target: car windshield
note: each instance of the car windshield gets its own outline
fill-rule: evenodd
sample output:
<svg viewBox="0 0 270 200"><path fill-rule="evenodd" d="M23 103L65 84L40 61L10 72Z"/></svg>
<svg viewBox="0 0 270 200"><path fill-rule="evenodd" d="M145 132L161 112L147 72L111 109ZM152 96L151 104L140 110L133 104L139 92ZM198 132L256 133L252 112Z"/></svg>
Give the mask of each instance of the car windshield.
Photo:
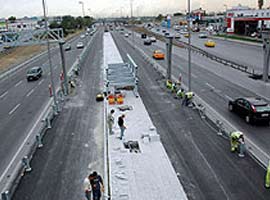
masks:
<svg viewBox="0 0 270 200"><path fill-rule="evenodd" d="M264 104L266 105L255 105L256 110L259 112L261 112L270 111L270 105L268 104Z"/></svg>
<svg viewBox="0 0 270 200"><path fill-rule="evenodd" d="M162 53L164 53L160 50L156 50L155 53L159 54Z"/></svg>
<svg viewBox="0 0 270 200"><path fill-rule="evenodd" d="M31 68L33 69L29 69L28 72L29 73L37 73L38 72L38 68Z"/></svg>

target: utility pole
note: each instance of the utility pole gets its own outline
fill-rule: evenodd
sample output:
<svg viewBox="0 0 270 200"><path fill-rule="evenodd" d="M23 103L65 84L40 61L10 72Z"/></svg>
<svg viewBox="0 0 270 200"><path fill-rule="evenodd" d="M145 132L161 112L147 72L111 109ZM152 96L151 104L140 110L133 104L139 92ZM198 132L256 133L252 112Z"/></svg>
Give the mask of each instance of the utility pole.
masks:
<svg viewBox="0 0 270 200"><path fill-rule="evenodd" d="M50 74L50 78L52 89L52 93L53 97L54 105L56 109L55 111L58 112L58 106L56 98L55 86L53 78L53 73L51 57L50 46L49 37L48 32L49 34L48 27L48 20L46 15L46 11L45 0L42 0L44 16L45 28L46 32L47 46L48 56L49 64Z"/></svg>
<svg viewBox="0 0 270 200"><path fill-rule="evenodd" d="M171 80L171 69L172 53L172 44L173 38L172 36L168 36L168 40L166 44L167 50L167 66L168 64L167 69L167 80Z"/></svg>
<svg viewBox="0 0 270 200"><path fill-rule="evenodd" d="M191 91L191 28L190 24L191 20L191 4L190 0L188 0L188 35L189 33L188 42L188 89L190 93Z"/></svg>
<svg viewBox="0 0 270 200"><path fill-rule="evenodd" d="M59 45L61 57L62 65L64 80L63 84L64 88L64 95L68 95L69 91L68 90L68 84L67 77L66 66L64 53L63 46L65 44L65 40L64 42L63 40L59 42Z"/></svg>
<svg viewBox="0 0 270 200"><path fill-rule="evenodd" d="M263 80L264 82L268 82L269 80L269 72L270 56L270 32L268 31L263 31L262 34L263 42L264 58L263 76Z"/></svg>
<svg viewBox="0 0 270 200"><path fill-rule="evenodd" d="M132 23L134 23L133 18L133 0L130 0L131 15L131 18L132 28L134 28L134 24ZM135 47L134 34L134 30L132 30L132 41L133 45L132 45L134 49Z"/></svg>
<svg viewBox="0 0 270 200"><path fill-rule="evenodd" d="M83 1L79 1L79 4L83 5L82 6L82 11L83 17L85 17L84 4L84 2Z"/></svg>
<svg viewBox="0 0 270 200"><path fill-rule="evenodd" d="M224 4L225 10L225 23L226 27L225 32L225 40L227 40L228 35L227 31L228 27L227 20L226 22L227 18L227 11L228 9L227 4Z"/></svg>

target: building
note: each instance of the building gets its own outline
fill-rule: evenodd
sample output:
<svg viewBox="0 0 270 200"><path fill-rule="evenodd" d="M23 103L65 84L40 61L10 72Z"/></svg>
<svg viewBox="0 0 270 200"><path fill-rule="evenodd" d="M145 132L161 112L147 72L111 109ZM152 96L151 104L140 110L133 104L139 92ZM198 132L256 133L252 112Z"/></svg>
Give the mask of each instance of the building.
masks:
<svg viewBox="0 0 270 200"><path fill-rule="evenodd" d="M249 36L255 32L259 32L259 30L264 29L270 29L270 9L263 9L259 10L257 9L253 9L239 5L239 6L234 7L226 12L226 18L227 32L231 34L236 33L234 34L239 34Z"/></svg>

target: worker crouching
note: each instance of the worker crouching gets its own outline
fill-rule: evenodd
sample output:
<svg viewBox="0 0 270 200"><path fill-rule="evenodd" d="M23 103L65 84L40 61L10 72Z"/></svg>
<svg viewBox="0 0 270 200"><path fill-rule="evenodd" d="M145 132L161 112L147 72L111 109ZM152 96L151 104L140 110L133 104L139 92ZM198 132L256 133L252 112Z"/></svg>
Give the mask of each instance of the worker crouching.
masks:
<svg viewBox="0 0 270 200"><path fill-rule="evenodd" d="M238 156L240 157L244 157L245 155L244 156L245 148L245 143L243 133L238 131L234 131L236 132L232 132L230 136L231 150L231 152L239 152Z"/></svg>
<svg viewBox="0 0 270 200"><path fill-rule="evenodd" d="M189 106L191 105L194 95L194 93L192 92L186 92L184 98L182 102L182 105Z"/></svg>

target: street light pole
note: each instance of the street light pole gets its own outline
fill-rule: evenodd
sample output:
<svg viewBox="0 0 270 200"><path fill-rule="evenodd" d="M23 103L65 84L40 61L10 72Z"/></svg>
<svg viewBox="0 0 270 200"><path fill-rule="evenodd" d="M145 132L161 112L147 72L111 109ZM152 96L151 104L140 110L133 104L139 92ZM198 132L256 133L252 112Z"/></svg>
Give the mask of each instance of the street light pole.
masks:
<svg viewBox="0 0 270 200"><path fill-rule="evenodd" d="M226 41L228 36L227 34L229 33L227 33L228 25L226 19L227 21L227 12L228 8L226 4L224 4L225 10L225 23L226 25L225 36Z"/></svg>
<svg viewBox="0 0 270 200"><path fill-rule="evenodd" d="M133 20L133 0L130 0L131 14L131 19L132 27L134 27L133 24L134 23ZM132 44L133 48L135 48L134 45L135 45L134 36L134 30L132 30L132 40L133 46Z"/></svg>
<svg viewBox="0 0 270 200"><path fill-rule="evenodd" d="M82 5L82 9L83 17L85 17L84 4L84 2L83 1L79 1L79 5L80 3Z"/></svg>
<svg viewBox="0 0 270 200"><path fill-rule="evenodd" d="M191 28L190 24L191 20L191 4L190 0L188 0L188 35L189 33L188 42L188 89L190 93L191 91Z"/></svg>
<svg viewBox="0 0 270 200"><path fill-rule="evenodd" d="M46 36L47 44L48 58L49 62L50 76L52 89L52 93L53 97L54 105L56 108L56 112L58 112L57 106L58 106L57 104L55 88L53 77L53 73L51 57L50 46L48 31L48 21L47 17L46 12L45 0L42 0L43 10L44 14L44 18L46 34L47 38Z"/></svg>

